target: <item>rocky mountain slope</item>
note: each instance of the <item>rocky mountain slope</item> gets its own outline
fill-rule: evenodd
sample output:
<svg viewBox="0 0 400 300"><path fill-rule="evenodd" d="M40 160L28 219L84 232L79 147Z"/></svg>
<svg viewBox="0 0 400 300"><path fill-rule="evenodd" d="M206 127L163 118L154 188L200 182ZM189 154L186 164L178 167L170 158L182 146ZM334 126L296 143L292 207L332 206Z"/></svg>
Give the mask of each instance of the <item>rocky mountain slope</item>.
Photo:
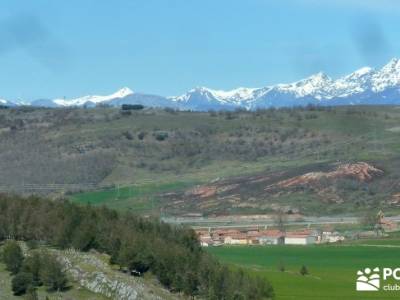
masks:
<svg viewBox="0 0 400 300"><path fill-rule="evenodd" d="M202 212L207 215L223 215L247 212L258 213L271 213L275 211L282 210L289 214L312 214L323 215L333 211L344 213L356 210L359 205L363 209L369 206L383 207L396 206L393 200L398 193L400 186L396 181L385 178L385 172L378 167L365 162L356 162L343 164L312 164L307 166L295 168L279 172L268 172L219 180L203 185L197 186L178 193L169 193L162 195L165 203L165 210L179 214L185 212L189 214ZM382 200L381 195L385 192L389 194Z"/></svg>

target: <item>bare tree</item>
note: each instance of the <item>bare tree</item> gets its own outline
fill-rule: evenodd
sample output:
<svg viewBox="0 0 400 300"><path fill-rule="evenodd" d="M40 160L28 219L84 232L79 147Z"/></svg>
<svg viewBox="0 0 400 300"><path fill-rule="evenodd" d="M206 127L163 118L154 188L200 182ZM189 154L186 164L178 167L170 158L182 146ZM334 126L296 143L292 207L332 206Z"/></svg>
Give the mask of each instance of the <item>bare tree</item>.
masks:
<svg viewBox="0 0 400 300"><path fill-rule="evenodd" d="M279 209L276 213L274 217L274 223L277 228L282 232L286 232L287 220L287 216L285 212L281 209Z"/></svg>

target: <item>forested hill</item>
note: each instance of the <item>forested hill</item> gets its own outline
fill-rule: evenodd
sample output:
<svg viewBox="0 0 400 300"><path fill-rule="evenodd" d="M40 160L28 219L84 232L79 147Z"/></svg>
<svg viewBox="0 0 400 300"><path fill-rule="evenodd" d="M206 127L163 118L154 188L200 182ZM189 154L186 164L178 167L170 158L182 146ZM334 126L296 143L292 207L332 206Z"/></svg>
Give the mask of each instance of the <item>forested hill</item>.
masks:
<svg viewBox="0 0 400 300"><path fill-rule="evenodd" d="M121 214L106 208L97 208L77 206L67 201L51 201L34 197L24 198L0 195L0 240L11 239L26 241L38 241L60 249L73 248L83 251L96 250L110 255L110 263L118 265L140 274L149 273L155 276L161 284L173 292L185 294L189 296L198 296L205 299L268 299L273 297L273 290L269 283L264 279L251 276L238 269L233 270L219 263L201 249L194 232L190 229L168 225L157 220L143 219L127 213Z"/></svg>

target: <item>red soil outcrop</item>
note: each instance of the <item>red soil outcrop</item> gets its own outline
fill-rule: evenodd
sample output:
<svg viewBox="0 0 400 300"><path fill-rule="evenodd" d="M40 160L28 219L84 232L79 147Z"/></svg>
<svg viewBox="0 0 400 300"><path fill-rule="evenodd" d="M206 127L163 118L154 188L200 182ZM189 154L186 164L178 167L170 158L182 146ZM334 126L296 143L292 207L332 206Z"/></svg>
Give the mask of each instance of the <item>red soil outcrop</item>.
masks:
<svg viewBox="0 0 400 300"><path fill-rule="evenodd" d="M206 198L211 197L215 195L217 191L217 188L214 186L198 186L200 187L196 187L186 193L187 196L194 196L202 198Z"/></svg>
<svg viewBox="0 0 400 300"><path fill-rule="evenodd" d="M279 182L275 184L268 186L265 190L269 190L276 187L283 188L311 184L317 182L322 179L331 179L344 178L348 177L356 179L361 182L371 181L373 177L384 173L382 170L375 168L375 167L364 162L359 162L357 163L349 164L345 164L338 166L336 170L328 172L312 172L308 173L285 180Z"/></svg>

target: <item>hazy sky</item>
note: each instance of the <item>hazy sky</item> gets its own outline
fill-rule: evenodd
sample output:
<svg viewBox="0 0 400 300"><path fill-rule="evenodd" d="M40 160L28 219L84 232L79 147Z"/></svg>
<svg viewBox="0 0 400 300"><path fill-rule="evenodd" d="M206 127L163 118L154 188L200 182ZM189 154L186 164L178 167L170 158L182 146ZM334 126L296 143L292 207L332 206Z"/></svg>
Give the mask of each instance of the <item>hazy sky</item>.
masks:
<svg viewBox="0 0 400 300"><path fill-rule="evenodd" d="M88 94L109 94L126 85L135 91L167 95L176 95L196 86L205 86L218 89L229 89L241 86L258 87L283 82L291 82L321 71L335 78L366 65L379 68L393 57L400 57L400 1L379 0L225 0L95 0L2 0L0 6L0 97L8 100L80 96Z"/></svg>

